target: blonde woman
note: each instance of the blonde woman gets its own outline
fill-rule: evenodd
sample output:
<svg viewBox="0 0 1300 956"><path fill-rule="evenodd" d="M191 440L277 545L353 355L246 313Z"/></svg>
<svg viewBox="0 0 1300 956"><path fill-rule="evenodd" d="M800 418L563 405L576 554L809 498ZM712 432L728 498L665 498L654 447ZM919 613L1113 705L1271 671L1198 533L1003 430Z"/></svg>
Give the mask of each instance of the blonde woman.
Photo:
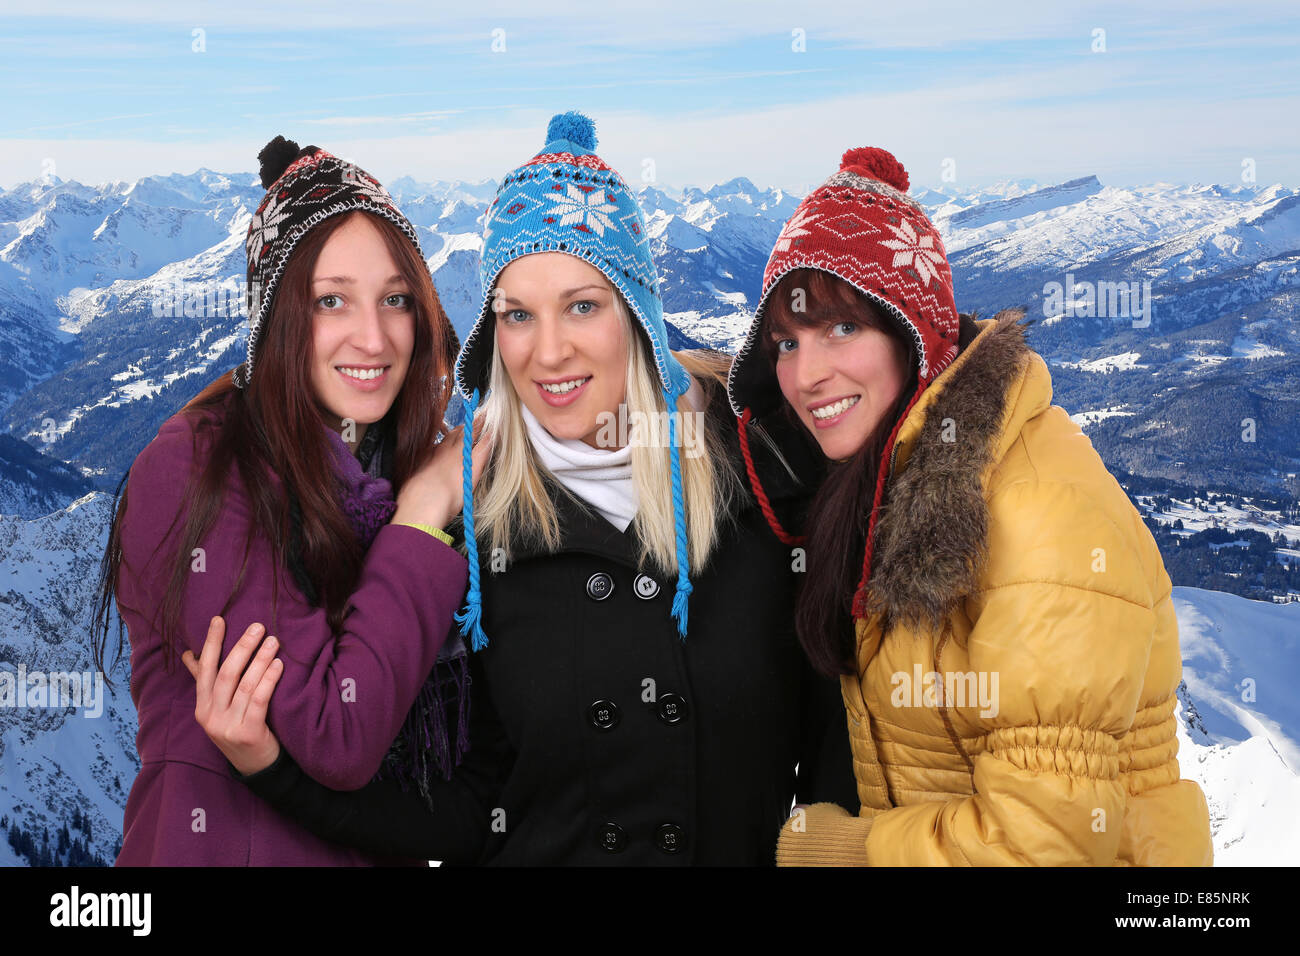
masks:
<svg viewBox="0 0 1300 956"><path fill-rule="evenodd" d="M726 357L670 352L643 216L624 181L595 154L595 131L587 117L567 113L553 118L541 153L507 175L487 216L482 264L484 305L457 362L457 384L491 436L491 457L478 488L465 484L464 541L471 571L467 608L458 618L474 649L470 753L450 781L434 790L433 813L381 782L355 794L335 794L312 782L273 749L226 753L240 771L258 771L246 781L279 808L330 839L379 851L494 864L771 865L778 832L794 801L838 800L855 807L854 782L837 686L813 673L794 637L792 551L773 539L748 491L725 391ZM783 469L767 478L773 497L794 499L792 477Z"/></svg>

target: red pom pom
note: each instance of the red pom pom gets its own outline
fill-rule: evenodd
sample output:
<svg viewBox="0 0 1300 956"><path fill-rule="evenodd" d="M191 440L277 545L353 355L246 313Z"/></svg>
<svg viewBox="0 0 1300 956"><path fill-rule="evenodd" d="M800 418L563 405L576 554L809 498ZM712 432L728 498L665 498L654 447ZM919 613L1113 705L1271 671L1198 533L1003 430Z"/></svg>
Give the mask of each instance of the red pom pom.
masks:
<svg viewBox="0 0 1300 956"><path fill-rule="evenodd" d="M904 193L908 190L910 182L906 170L890 152L878 147L861 147L848 150L843 155L841 163L841 171L849 171L881 181Z"/></svg>

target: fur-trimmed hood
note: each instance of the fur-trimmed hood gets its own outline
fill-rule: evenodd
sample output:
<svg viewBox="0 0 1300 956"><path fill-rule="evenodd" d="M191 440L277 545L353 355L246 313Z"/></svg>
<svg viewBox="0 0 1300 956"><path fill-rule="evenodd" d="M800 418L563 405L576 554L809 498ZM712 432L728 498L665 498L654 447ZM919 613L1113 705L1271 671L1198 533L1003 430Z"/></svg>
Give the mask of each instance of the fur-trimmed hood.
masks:
<svg viewBox="0 0 1300 956"><path fill-rule="evenodd" d="M979 332L954 361L921 395L899 430L884 502L875 517L875 540L866 606L886 622L936 625L966 595L974 592L986 556L988 519L985 491L988 475L1017 436L1024 423L1051 405L1050 377L1042 360L1024 343L1023 309L1001 311L992 319L977 322ZM1034 378L1036 387L1026 388L1028 378Z"/></svg>

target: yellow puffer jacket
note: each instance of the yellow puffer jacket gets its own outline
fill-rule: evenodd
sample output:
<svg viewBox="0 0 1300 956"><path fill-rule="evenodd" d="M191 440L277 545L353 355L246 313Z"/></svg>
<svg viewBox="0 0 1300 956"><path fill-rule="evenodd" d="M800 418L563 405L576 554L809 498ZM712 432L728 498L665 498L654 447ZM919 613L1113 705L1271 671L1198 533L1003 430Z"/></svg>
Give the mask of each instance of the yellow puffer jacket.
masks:
<svg viewBox="0 0 1300 956"><path fill-rule="evenodd" d="M1206 799L1196 783L1179 778L1174 712L1182 662L1169 580L1152 536L1089 442L1063 409L1053 406L1050 375L1044 361L1025 345L1018 312L979 322L979 334L919 398L898 434L885 506L878 517L870 587L871 612L857 627L858 673L841 678L862 808L857 818L831 803L796 811L781 833L777 857L781 865L1210 865L1213 856Z"/></svg>

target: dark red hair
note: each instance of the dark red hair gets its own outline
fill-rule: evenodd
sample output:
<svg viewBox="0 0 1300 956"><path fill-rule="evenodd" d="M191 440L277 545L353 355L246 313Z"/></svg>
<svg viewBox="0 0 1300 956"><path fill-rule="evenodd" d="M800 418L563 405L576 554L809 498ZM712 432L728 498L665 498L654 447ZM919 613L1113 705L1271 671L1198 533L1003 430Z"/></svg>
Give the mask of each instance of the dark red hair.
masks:
<svg viewBox="0 0 1300 956"><path fill-rule="evenodd" d="M199 432L210 435L210 453L189 480L183 498L187 511L162 603L145 616L155 625L162 615L161 640L166 668L173 665L191 553L213 525L221 509L224 486L231 468L237 468L253 512L240 575L222 612L223 617L241 586L254 533L267 538L278 563L287 564L291 545L335 634L340 633L348 599L356 586L365 553L342 508L321 413L310 379L314 354L312 276L321 251L330 236L354 215L366 215L379 231L412 294L415 332L413 350L405 380L385 420L396 430L391 476L394 492L425 462L442 436L456 341L423 260L408 238L387 218L360 211L329 217L307 233L292 251L258 345L254 375L246 389L236 388L228 371L180 409ZM97 668L108 673L104 665L112 603L118 600L118 584L122 568L121 527L129 512L124 475L103 560L91 643ZM274 582L267 626L274 633L279 590ZM263 476L275 473L285 489L279 492ZM122 623L118 622L117 658L122 653ZM291 542L292 511L300 532Z"/></svg>
<svg viewBox="0 0 1300 956"><path fill-rule="evenodd" d="M902 368L904 387L871 435L849 461L828 462L827 474L812 498L806 517L806 568L796 605L795 619L798 638L815 669L828 676L856 672L852 604L862 573L867 533L879 474L885 445L916 391L918 359L913 339L857 288L835 276L816 269L795 269L782 278L772 290L760 330L761 347L767 361L775 368L777 337L802 328L817 328L848 321L878 329L889 335ZM782 410L800 430L806 428L786 402ZM803 310L793 308L801 293Z"/></svg>

